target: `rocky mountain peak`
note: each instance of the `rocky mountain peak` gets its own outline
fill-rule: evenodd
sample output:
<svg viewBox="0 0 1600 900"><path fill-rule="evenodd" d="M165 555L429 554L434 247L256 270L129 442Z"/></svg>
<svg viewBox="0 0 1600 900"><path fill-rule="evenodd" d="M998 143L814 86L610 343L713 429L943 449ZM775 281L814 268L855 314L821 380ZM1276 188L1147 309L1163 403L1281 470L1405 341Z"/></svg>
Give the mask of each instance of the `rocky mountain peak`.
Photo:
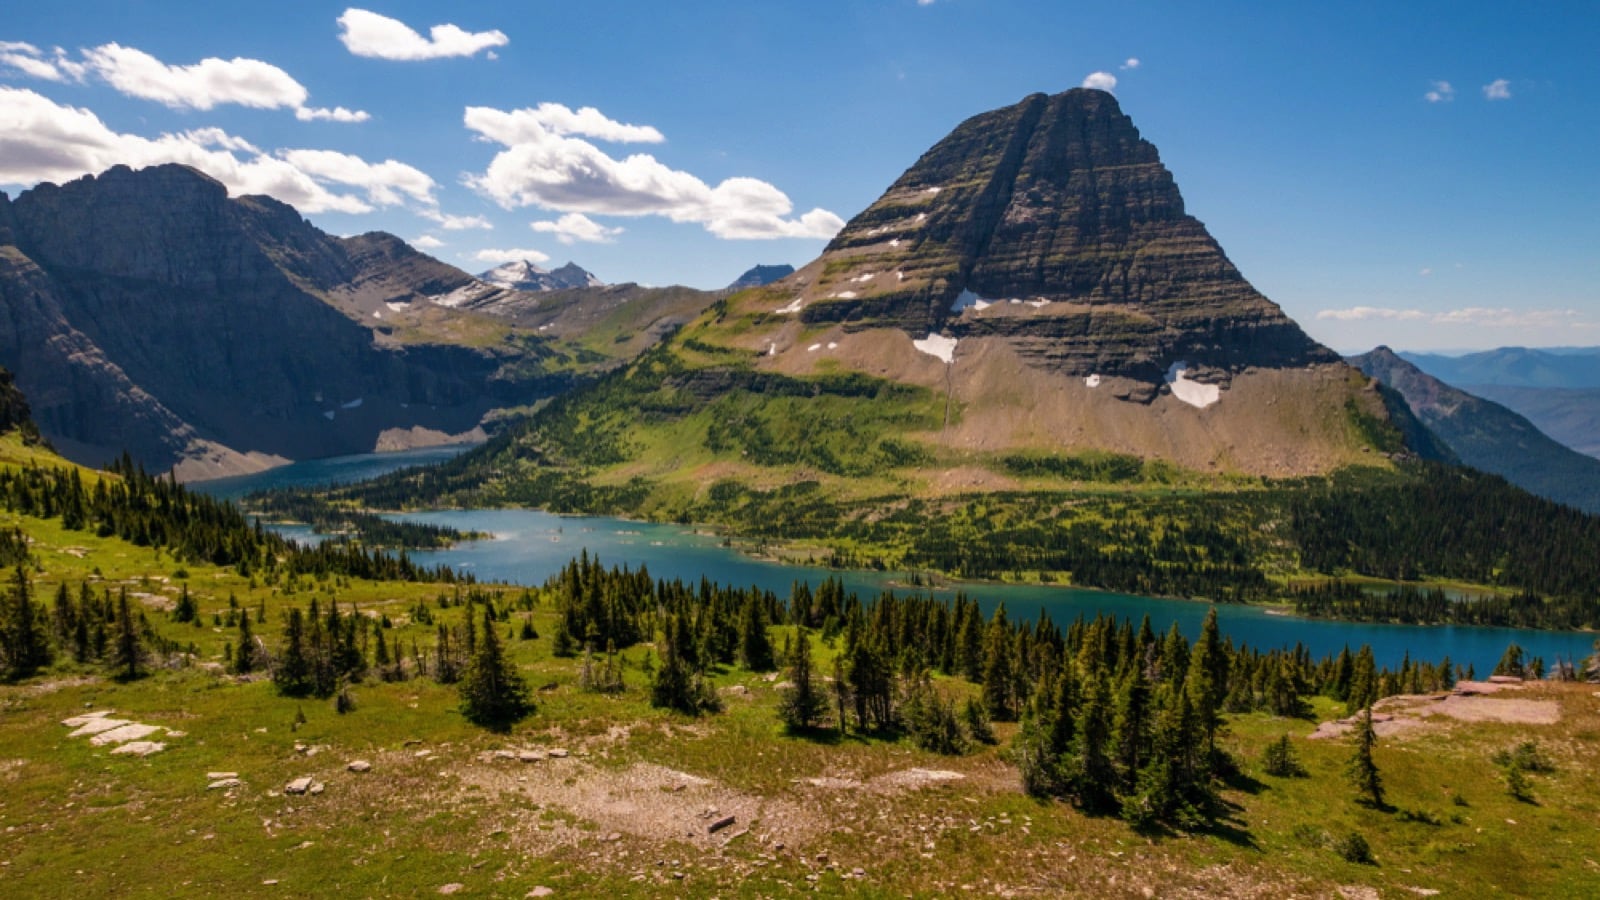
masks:
<svg viewBox="0 0 1600 900"><path fill-rule="evenodd" d="M767 265L759 264L747 270L727 286L727 290L738 291L769 284L791 275L795 270L793 266L788 264Z"/></svg>
<svg viewBox="0 0 1600 900"><path fill-rule="evenodd" d="M929 150L872 205L848 223L806 275L790 279L800 293L794 308L806 322L842 322L851 327L894 326L920 337L929 333L1009 336L1029 360L1070 375L1121 375L1157 384L1170 365L1185 360L1196 375L1224 378L1249 366L1290 367L1337 360L1246 281L1198 219L1189 215L1172 175L1111 94L1087 88L1054 95L1034 94L1011 106L972 117Z"/></svg>
<svg viewBox="0 0 1600 900"><path fill-rule="evenodd" d="M514 260L477 275L482 282L513 290L532 291L548 291L587 287L600 287L606 284L586 270L571 261L553 270L547 270L528 260Z"/></svg>

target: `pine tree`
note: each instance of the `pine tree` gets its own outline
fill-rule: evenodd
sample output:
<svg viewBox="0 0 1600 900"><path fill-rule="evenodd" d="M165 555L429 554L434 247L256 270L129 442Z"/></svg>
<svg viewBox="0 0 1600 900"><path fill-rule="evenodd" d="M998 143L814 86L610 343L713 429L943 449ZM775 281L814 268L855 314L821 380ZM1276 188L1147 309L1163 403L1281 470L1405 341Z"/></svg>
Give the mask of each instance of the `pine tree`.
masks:
<svg viewBox="0 0 1600 900"><path fill-rule="evenodd" d="M1013 694L1016 665L1011 631L1003 603L996 610L984 634L982 673L983 698L991 718L1000 721L1015 721L1018 712Z"/></svg>
<svg viewBox="0 0 1600 900"><path fill-rule="evenodd" d="M126 590L119 592L115 626L115 637L107 663L119 679L129 681L137 679L144 674L145 650L141 636L132 616Z"/></svg>
<svg viewBox="0 0 1600 900"><path fill-rule="evenodd" d="M286 622L284 634L284 645L277 658L272 677L277 692L283 696L304 697L312 693L314 682L311 659L308 653L304 620L299 608L290 608Z"/></svg>
<svg viewBox="0 0 1600 900"><path fill-rule="evenodd" d="M1069 783L1071 792L1083 808L1090 810L1104 810L1115 800L1113 789L1118 778L1109 752L1111 744L1111 714L1098 678L1089 680L1085 689L1076 722Z"/></svg>
<svg viewBox="0 0 1600 900"><path fill-rule="evenodd" d="M1221 721L1219 714L1225 693L1227 662L1222 646L1218 627L1216 609L1212 606L1204 622L1200 637L1193 646L1184 683L1184 690L1201 729L1208 755L1213 751L1215 744L1215 732Z"/></svg>
<svg viewBox="0 0 1600 900"><path fill-rule="evenodd" d="M476 640L477 647L461 682L460 691L463 712L470 721L495 731L508 731L510 726L533 711L530 689L511 660L505 656L493 625L492 613L486 609L484 616L484 631Z"/></svg>
<svg viewBox="0 0 1600 900"><path fill-rule="evenodd" d="M1368 705L1363 715L1358 718L1354 734L1354 747L1352 756L1347 765L1347 777L1357 791L1361 802L1380 809L1384 807L1382 778L1373 758L1373 750L1378 740L1373 726L1372 709Z"/></svg>
<svg viewBox="0 0 1600 900"><path fill-rule="evenodd" d="M197 606L189 591L188 585L185 583L181 585L180 596L173 609L171 616L172 621L179 623L190 623L199 621L199 614Z"/></svg>
<svg viewBox="0 0 1600 900"><path fill-rule="evenodd" d="M1524 655L1523 649L1517 643L1510 643L1491 674L1501 676L1524 677L1526 673L1523 659Z"/></svg>
<svg viewBox="0 0 1600 900"><path fill-rule="evenodd" d="M254 671L255 665L256 647L250 617L242 614L238 619L238 648L233 661L232 670L234 674L245 675Z"/></svg>
<svg viewBox="0 0 1600 900"><path fill-rule="evenodd" d="M779 702L779 716L790 732L810 731L820 726L827 709L827 699L813 668L809 635L804 626L800 624L796 641L790 656L790 663L787 680L790 686L784 689Z"/></svg>
<svg viewBox="0 0 1600 900"><path fill-rule="evenodd" d="M1263 753L1262 760L1263 771L1267 774L1276 777L1295 777L1304 775L1305 771L1298 762L1288 735L1284 734L1276 741L1269 744Z"/></svg>
<svg viewBox="0 0 1600 900"><path fill-rule="evenodd" d="M0 662L5 680L14 681L29 677L50 664L53 656L45 624L32 599L30 582L23 566L19 564L14 571L12 588L4 609L0 611Z"/></svg>
<svg viewBox="0 0 1600 900"><path fill-rule="evenodd" d="M755 592L751 592L743 606L740 622L740 663L748 670L754 672L766 672L775 669L773 649L767 629L767 621L763 603Z"/></svg>

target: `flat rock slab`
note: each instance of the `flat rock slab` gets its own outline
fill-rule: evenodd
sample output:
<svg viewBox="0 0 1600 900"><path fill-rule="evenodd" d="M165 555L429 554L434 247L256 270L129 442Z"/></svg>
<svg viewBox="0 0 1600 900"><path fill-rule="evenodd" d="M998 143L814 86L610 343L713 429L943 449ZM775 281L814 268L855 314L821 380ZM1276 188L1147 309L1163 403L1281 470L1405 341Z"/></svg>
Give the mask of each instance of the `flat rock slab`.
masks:
<svg viewBox="0 0 1600 900"><path fill-rule="evenodd" d="M163 751L166 747L166 743L137 740L125 743L110 751L114 754L121 754L134 755L142 757Z"/></svg>
<svg viewBox="0 0 1600 900"><path fill-rule="evenodd" d="M98 717L86 722L70 733L68 737L85 737L95 735L134 723L129 720L102 718Z"/></svg>
<svg viewBox="0 0 1600 900"><path fill-rule="evenodd" d="M313 783L313 779L309 777L301 777L290 781L285 785L284 792L288 794L304 794L309 790Z"/></svg>
<svg viewBox="0 0 1600 900"><path fill-rule="evenodd" d="M78 728L85 725L94 720L103 718L110 715L114 711L110 710L102 710L85 713L62 720L61 724L66 727L74 728Z"/></svg>
<svg viewBox="0 0 1600 900"><path fill-rule="evenodd" d="M238 772L232 771L214 771L206 773L206 780L217 780L234 778L238 778Z"/></svg>
<svg viewBox="0 0 1600 900"><path fill-rule="evenodd" d="M228 789L239 787L242 783L240 779L236 777L228 777L211 782L207 786L207 790Z"/></svg>
<svg viewBox="0 0 1600 900"><path fill-rule="evenodd" d="M356 760L349 763L347 767L348 771L358 773L370 772L372 765L369 761L363 760Z"/></svg>
<svg viewBox="0 0 1600 900"><path fill-rule="evenodd" d="M120 744L132 741L140 741L164 729L154 726L137 723L130 723L125 725L93 735L90 740L92 745L101 746L108 744Z"/></svg>

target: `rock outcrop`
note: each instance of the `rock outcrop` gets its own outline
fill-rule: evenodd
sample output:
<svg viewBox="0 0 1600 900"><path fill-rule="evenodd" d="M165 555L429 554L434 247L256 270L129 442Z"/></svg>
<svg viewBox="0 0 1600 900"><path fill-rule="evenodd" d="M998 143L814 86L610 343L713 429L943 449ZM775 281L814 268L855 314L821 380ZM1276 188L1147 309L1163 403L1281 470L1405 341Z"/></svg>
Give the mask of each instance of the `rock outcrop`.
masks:
<svg viewBox="0 0 1600 900"><path fill-rule="evenodd" d="M506 263L478 275L478 279L486 283L513 290L539 292L589 287L604 287L605 283L592 274L570 261L554 270L546 270L526 259Z"/></svg>

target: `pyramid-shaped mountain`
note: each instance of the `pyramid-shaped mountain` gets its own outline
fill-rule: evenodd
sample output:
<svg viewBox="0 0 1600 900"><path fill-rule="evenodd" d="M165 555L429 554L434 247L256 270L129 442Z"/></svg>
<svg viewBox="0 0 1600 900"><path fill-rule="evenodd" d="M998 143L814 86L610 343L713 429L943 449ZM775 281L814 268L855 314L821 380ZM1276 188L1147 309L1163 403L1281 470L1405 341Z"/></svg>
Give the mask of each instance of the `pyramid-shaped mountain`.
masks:
<svg viewBox="0 0 1600 900"><path fill-rule="evenodd" d="M1251 366L1293 367L1334 361L1334 353L1310 340L1278 307L1249 285L1198 219L1188 215L1173 177L1109 93L1079 88L1056 96L1034 95L1011 107L972 117L932 148L879 199L847 225L817 261L789 283L794 292L784 306L806 323L841 322L852 328L892 324L918 336L940 330L953 337L996 335L1011 337L1021 355L1066 375L1122 375L1156 384L1174 361L1232 372Z"/></svg>

